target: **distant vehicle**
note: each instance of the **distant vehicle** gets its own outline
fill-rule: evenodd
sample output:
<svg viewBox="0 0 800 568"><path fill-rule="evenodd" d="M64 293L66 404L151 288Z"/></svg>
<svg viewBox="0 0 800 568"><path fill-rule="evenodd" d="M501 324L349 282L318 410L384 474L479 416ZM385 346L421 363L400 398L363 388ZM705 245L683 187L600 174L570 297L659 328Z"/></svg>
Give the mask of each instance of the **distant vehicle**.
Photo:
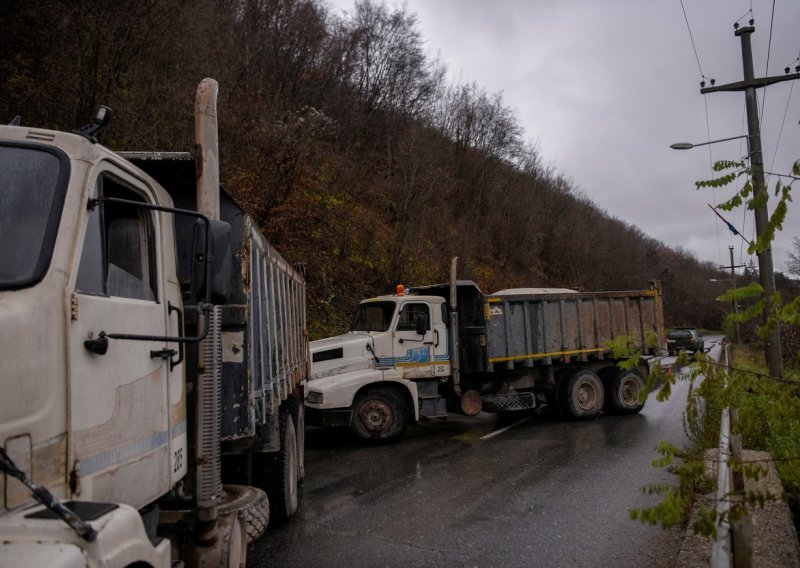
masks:
<svg viewBox="0 0 800 568"><path fill-rule="evenodd" d="M676 328L669 332L667 339L667 348L669 355L674 355L683 350L694 353L700 352L704 351L704 338L698 333L696 329L690 328Z"/></svg>

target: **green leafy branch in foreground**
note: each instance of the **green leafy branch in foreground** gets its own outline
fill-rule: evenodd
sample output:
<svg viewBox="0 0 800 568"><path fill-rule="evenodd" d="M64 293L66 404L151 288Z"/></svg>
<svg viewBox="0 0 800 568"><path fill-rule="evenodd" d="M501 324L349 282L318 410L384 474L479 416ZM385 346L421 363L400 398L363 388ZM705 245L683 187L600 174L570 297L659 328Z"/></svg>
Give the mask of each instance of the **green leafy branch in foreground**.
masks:
<svg viewBox="0 0 800 568"><path fill-rule="evenodd" d="M795 487L798 480L797 462L800 458L800 448L795 429L785 430L783 424L797 424L800 413L797 397L800 392L800 383L793 381L774 381L769 377L746 368L734 369L727 368L704 356L699 356L688 375L690 385L684 422L687 435L694 445L686 450L664 441L655 449L660 456L652 462L654 467L665 468L677 475L679 485L661 484L644 487L643 493L661 495L661 502L651 507L631 510L632 519L654 525L671 526L683 523L691 505L698 503L692 527L696 533L711 536L716 535L716 528L723 519L733 522L745 516L749 510L786 497L761 490L730 491L726 496L730 499L730 508L725 512L717 511L710 501L697 498L717 490L717 479L708 466L717 459L706 451L714 446L719 437L719 417L722 407L738 406L742 416L732 433L741 435L749 447L761 447L769 449L785 483ZM740 473L744 479L756 481L768 474L764 461L729 460L730 471Z"/></svg>
<svg viewBox="0 0 800 568"><path fill-rule="evenodd" d="M708 188L720 188L732 183L742 176L748 176L742 188L726 201L717 205L718 208L729 212L744 205L751 211L766 207L770 196L767 190L755 193L751 175L751 168L747 167L744 162L736 161L717 161L712 168L717 172L729 170L736 170L721 177L708 180L702 180L695 183L697 189ZM757 235L756 240L750 243L748 254L758 254L768 249L775 238L776 232L782 230L785 219L788 212L788 203L792 201L791 192L791 187L796 178L788 184L783 184L779 178L775 186L774 195L778 200L772 213L769 217L767 226L761 234ZM794 176L800 176L800 160L793 165L792 172Z"/></svg>
<svg viewBox="0 0 800 568"><path fill-rule="evenodd" d="M634 370L639 366L644 352L636 339L628 335L622 335L605 342L605 348L611 351L613 357L619 361L617 366L623 370ZM645 388L639 391L639 402L644 403L649 393L659 384L664 383L657 396L659 400L664 400L668 397L675 380L671 373L664 372L660 364L660 358L657 358L652 367ZM660 337L654 330L648 330L645 339L645 345L650 351L660 349Z"/></svg>
<svg viewBox="0 0 800 568"><path fill-rule="evenodd" d="M660 484L644 487L643 492L660 496L660 502L651 507L631 510L631 517L644 523L671 526L685 522L692 505L699 502L692 529L698 534L715 535L721 520L735 521L747 514L748 510L784 498L800 500L800 392L796 378L774 380L763 372L763 356L756 357L737 345L735 356L745 362L727 369L700 353L692 364L682 352L674 366L691 365L687 378L690 382L684 421L685 432L693 444L685 450L663 441L656 449L659 457L652 462L655 467L666 468L677 475L678 485ZM713 459L708 451L717 446L722 408L737 407L741 416L732 429L732 434L741 436L746 448L770 451L786 491L783 496L764 491L750 490L729 493L730 507L726 512L717 511L713 503L698 497L717 490L717 479L707 466ZM767 294L760 284L754 283L745 287L727 291L717 300L748 306L737 314L729 314L725 324L758 322L769 307L768 317L760 322L757 335L762 339L771 335L777 325L800 325L800 297L786 302L781 294ZM767 206L769 191L754 192L750 171L742 161L716 163L713 170L727 173L719 178L695 183L698 189L723 187L746 175L748 179L733 197L717 207L729 212L743 205L752 210ZM758 254L768 249L783 225L791 198L791 184L785 185L778 181L774 192L777 202L766 227L749 246L748 255ZM729 460L729 467L745 479L758 480L767 473L764 463ZM672 381L664 381L658 400L667 399L677 378L673 374ZM800 162L796 162L792 170L794 176L800 176Z"/></svg>

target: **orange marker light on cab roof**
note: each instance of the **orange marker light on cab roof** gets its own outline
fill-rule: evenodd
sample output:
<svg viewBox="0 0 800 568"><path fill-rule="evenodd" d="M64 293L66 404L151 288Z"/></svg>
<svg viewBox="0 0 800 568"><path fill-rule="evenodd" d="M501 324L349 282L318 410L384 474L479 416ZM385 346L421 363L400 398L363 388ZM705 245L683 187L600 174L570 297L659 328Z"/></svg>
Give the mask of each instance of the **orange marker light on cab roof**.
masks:
<svg viewBox="0 0 800 568"><path fill-rule="evenodd" d="M403 284L397 284L396 289L396 295L399 296L403 296L405 292L405 288Z"/></svg>

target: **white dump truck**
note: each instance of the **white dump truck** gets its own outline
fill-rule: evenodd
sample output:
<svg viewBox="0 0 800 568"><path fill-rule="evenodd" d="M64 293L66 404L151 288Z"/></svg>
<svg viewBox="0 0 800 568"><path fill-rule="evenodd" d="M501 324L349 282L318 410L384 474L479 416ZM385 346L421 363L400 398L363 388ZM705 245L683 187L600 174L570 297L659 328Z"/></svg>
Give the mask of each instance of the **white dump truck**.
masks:
<svg viewBox="0 0 800 568"><path fill-rule="evenodd" d="M71 134L22 126L18 119L0 129L0 383L0 567L106 567L245 566L247 542L261 535L270 519L288 518L297 508L297 484L303 473L304 387L309 369L304 277L271 247L252 221L219 185L216 134L217 82L206 78L197 89L195 154L115 153L97 143L95 133L108 120L109 110L102 107L91 124Z"/></svg>
<svg viewBox="0 0 800 568"><path fill-rule="evenodd" d="M639 413L650 368L644 360L626 371L617 366L626 356L613 355L612 340L638 353L656 355L663 343L663 316L659 286L639 291L586 293L567 289L510 289L485 296L473 281L455 281L456 261L452 261L450 283L409 289L399 286L396 293L361 301L349 333L311 343L312 369L306 393L307 424L319 426L349 426L359 438L389 441L401 436L408 425L427 418L445 418L448 411L476 416L481 410L499 413L533 409L547 403L577 419L593 418L605 409L622 413Z"/></svg>

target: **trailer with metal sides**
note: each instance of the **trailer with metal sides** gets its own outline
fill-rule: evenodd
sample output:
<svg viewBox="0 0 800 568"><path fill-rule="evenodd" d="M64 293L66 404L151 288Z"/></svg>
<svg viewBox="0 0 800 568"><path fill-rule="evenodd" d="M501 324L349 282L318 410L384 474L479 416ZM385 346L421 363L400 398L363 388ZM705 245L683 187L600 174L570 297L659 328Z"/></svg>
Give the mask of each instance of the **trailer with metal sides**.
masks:
<svg viewBox="0 0 800 568"><path fill-rule="evenodd" d="M575 419L589 419L603 412L638 413L643 406L649 366L643 359L625 369L619 364L635 355L656 355L663 345L663 320L660 289L654 284L651 289L615 292L582 292L566 289L530 288L510 289L484 295L473 281L456 280L454 261L449 283L405 289L401 285L394 294L361 301L350 332L311 343L312 369L306 396L308 422L317 425L349 425L357 436L371 440L397 439L408 425L425 418L445 418L448 411L471 415L484 411L505 413L540 408L548 405Z"/></svg>

